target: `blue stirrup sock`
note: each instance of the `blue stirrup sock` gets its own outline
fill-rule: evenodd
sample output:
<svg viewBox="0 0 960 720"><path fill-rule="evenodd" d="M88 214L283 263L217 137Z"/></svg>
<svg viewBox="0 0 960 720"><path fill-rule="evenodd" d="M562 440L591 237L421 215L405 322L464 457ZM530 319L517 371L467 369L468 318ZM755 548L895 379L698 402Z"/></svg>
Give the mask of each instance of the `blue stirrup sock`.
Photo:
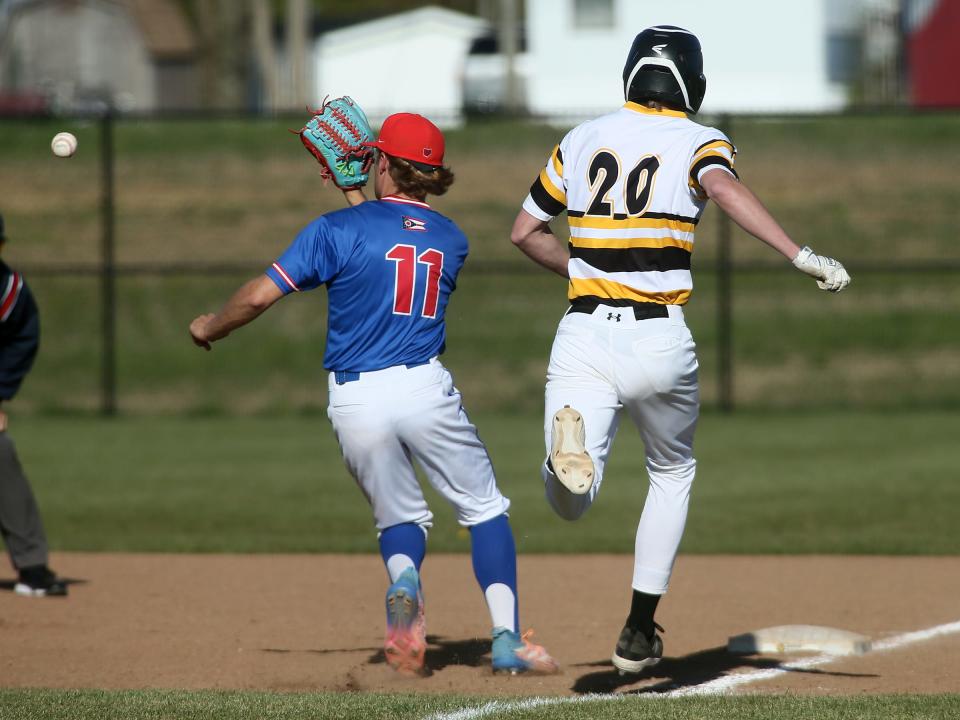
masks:
<svg viewBox="0 0 960 720"><path fill-rule="evenodd" d="M426 532L421 526L415 523L402 523L385 529L380 533L379 540L380 552L387 569L391 584L395 582L403 571L409 567L414 567L419 573L426 551Z"/></svg>
<svg viewBox="0 0 960 720"><path fill-rule="evenodd" d="M516 633L519 627L519 616L517 594L516 552L513 534L506 513L490 520L470 527L471 537L473 566L476 578L485 596L494 627L504 627Z"/></svg>

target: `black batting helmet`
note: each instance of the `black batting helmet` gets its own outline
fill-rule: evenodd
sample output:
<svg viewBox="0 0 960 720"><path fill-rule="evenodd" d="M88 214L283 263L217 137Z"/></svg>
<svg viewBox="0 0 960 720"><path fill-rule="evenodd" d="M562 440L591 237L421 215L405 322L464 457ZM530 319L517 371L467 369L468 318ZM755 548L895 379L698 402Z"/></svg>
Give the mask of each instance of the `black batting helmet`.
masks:
<svg viewBox="0 0 960 720"><path fill-rule="evenodd" d="M703 73L703 58L700 42L693 33L675 26L663 25L648 28L636 36L630 49L623 71L625 100L637 102L655 100L679 109L697 113L705 95L706 79Z"/></svg>

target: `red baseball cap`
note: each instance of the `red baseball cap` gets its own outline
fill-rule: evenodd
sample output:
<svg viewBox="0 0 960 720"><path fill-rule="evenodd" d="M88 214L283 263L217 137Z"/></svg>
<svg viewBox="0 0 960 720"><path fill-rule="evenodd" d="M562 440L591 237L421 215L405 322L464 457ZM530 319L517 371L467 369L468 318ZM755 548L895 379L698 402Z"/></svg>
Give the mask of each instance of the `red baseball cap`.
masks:
<svg viewBox="0 0 960 720"><path fill-rule="evenodd" d="M409 113L397 113L387 117L383 122L377 141L364 143L365 146L376 148L389 155L410 161L417 165L421 164L432 167L442 166L445 148L444 138L438 127L421 115Z"/></svg>

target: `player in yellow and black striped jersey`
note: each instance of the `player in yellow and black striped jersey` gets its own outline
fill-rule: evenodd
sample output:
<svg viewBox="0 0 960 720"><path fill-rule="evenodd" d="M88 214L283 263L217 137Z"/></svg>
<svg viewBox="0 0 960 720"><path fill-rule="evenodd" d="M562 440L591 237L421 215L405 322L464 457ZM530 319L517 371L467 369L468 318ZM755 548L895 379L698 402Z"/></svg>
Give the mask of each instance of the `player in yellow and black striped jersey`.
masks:
<svg viewBox="0 0 960 720"><path fill-rule="evenodd" d="M643 308L647 303L684 305L692 291L691 262L696 227L708 199L698 181L710 169L720 169L737 177L733 166L736 150L723 133L690 121L683 112L662 108L654 109L629 101L620 109L574 128L554 150L548 162L534 182L522 209L532 217L547 222L566 209L570 231L569 298L576 308L610 300L620 305Z"/></svg>
<svg viewBox="0 0 960 720"><path fill-rule="evenodd" d="M523 252L542 265L569 279L569 308L558 329L550 357L545 398L545 442L547 457L542 470L548 500L558 514L573 521L589 508L598 494L621 408L626 410L643 437L650 486L637 529L631 609L612 658L621 673L635 673L659 661L663 648L653 617L660 597L666 592L685 523L696 464L692 450L699 405L696 354L682 311L693 290L691 267L697 226L708 200L713 200L741 227L785 256L826 290L841 291L851 280L841 263L796 245L739 178L734 167L737 149L722 132L689 119L699 110L706 88L700 43L691 32L671 25L645 29L635 38L623 70L625 106L575 127L561 140L534 181L515 222L510 238ZM548 224L565 209L571 234L568 246L557 241Z"/></svg>

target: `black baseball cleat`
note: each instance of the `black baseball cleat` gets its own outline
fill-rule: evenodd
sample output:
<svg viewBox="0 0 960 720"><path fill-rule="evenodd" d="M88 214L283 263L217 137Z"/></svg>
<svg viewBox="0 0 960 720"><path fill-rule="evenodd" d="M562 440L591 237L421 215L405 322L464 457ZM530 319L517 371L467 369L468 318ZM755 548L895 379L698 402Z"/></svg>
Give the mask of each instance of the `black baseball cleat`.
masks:
<svg viewBox="0 0 960 720"><path fill-rule="evenodd" d="M20 568L18 580L14 587L14 592L19 595L35 597L56 596L67 596L68 590L66 582L58 577L45 565Z"/></svg>
<svg viewBox="0 0 960 720"><path fill-rule="evenodd" d="M645 668L655 666L662 659L663 648L662 640L655 630L650 638L639 630L624 625L612 657L612 662L621 675L641 673ZM655 625L657 630L664 631L660 626Z"/></svg>

